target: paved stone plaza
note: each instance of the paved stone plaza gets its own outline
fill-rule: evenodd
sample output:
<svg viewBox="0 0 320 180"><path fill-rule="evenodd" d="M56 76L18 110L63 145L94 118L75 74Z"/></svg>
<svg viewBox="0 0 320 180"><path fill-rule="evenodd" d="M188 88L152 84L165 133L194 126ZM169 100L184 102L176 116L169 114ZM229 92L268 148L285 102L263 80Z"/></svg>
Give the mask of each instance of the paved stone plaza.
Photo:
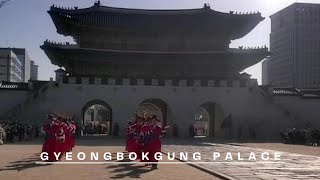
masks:
<svg viewBox="0 0 320 180"><path fill-rule="evenodd" d="M218 177L226 179L267 179L277 180L294 179L320 179L320 158L315 156L317 153L309 155L281 152L281 161L277 161L271 160L267 162L261 162L258 157L263 152L269 152L271 158L273 153L286 148L296 149L297 153L312 152L320 151L320 148L303 146L286 145L274 143L266 144L265 148L276 149L274 150L266 150L258 148L265 146L261 144L242 144L241 146L237 144L230 145L230 144L200 142L196 139L184 140L169 139L165 140L165 144L163 150L166 153L171 152L190 152L189 160L194 162L190 157L192 152L200 152L202 158L201 162L215 162L213 163L189 165L185 164L163 164L159 165L159 169L151 171L151 169L139 164L133 165L65 165L36 165L35 162L39 160L39 151L41 148L41 140L25 143L8 144L0 146L0 179L35 180L57 179L61 180L68 179L128 179L132 178L149 179L180 179L219 179ZM104 138L96 139L84 139L78 140L78 146L74 149L74 153L81 152L97 152L101 153L108 152L122 152L124 149L124 139ZM245 159L248 158L250 151L256 154L258 163L246 160L239 162L235 161L231 162L225 162L224 159L226 152L231 152L235 160L237 157L237 152L241 152L241 157ZM220 152L222 159L212 160L212 152ZM163 162L168 158L165 155Z"/></svg>
<svg viewBox="0 0 320 180"><path fill-rule="evenodd" d="M38 154L41 149L41 141L36 142L0 145L0 180L82 180L95 180L118 179L153 179L169 180L170 179L185 180L186 178L204 180L212 179L214 180L219 179L207 173L188 165L183 164L173 165L174 164L166 165L159 165L159 169L151 171L149 166L148 168L143 165L117 165L113 164L109 165L37 165L34 163L40 159ZM74 149L74 153L81 152L89 153L90 152L97 152L101 153L108 152L122 152L124 149L124 139L108 139L88 140L81 140L77 142L79 145Z"/></svg>
<svg viewBox="0 0 320 180"><path fill-rule="evenodd" d="M183 144L177 145L165 145L164 150L168 152L200 152L203 162L213 162L213 152L220 152L222 159L218 159L210 164L198 164L196 165L222 175L230 179L240 179L247 180L251 179L275 180L282 179L280 180L293 179L320 179L320 157L307 155L297 154L285 152L270 150L234 145L224 144L204 143L189 142L188 145ZM281 152L281 160L279 161L272 160L266 161L259 159L262 152L268 152L271 158L274 152ZM227 152L231 152L234 161L230 162L226 162L224 159ZM248 160L250 152L255 152L257 159L256 163ZM299 146L300 149L303 148L307 151L309 149L313 149L319 153L320 149L319 147L309 147L305 146L303 147ZM242 161L236 161L239 151L241 154L241 158L246 159ZM280 147L289 146L295 147L291 145L285 145L279 144ZM191 162L196 162L190 157Z"/></svg>

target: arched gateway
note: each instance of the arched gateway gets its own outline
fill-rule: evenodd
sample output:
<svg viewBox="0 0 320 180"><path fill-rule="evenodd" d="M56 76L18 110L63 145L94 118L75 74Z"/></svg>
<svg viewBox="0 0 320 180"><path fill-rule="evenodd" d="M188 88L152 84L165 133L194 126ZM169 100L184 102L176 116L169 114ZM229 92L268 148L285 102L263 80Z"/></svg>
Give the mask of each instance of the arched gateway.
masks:
<svg viewBox="0 0 320 180"><path fill-rule="evenodd" d="M244 14L216 12L207 5L200 9L174 10L151 10L116 8L103 6L98 2L91 7L84 9L76 8L72 9L52 6L48 12L52 18L58 33L68 36L72 36L76 44L64 43L57 43L47 40L41 47L47 55L53 64L65 68L65 73L60 73L58 79L63 79L64 86L59 86L61 91L67 92L73 95L72 88L88 98L104 97L114 104L114 118L121 130L125 128L127 119L131 116L140 100L146 97L162 97L158 99L154 98L142 100L138 109L146 108L159 114L163 121L163 125L176 125L178 132L184 136L188 134L188 129L193 122L193 114L194 102L198 102L200 98L204 100L209 99L214 99L218 96L228 100L228 93L235 94L231 97L248 96L249 91L240 90L246 88L252 81L249 76L240 73L245 69L259 62L270 54L267 47L255 48L229 48L230 41L242 38L251 31L264 19L260 13ZM209 124L209 136L217 135L217 115L213 116L213 103L200 105L209 115ZM99 100L90 102L86 105L82 113L84 118L86 110L96 103L105 107L108 111L110 119L110 129L112 120L112 108L106 103ZM229 99L227 107L236 111ZM167 103L170 107L170 113L167 112ZM239 101L240 106L246 102ZM242 114L242 110L234 114ZM166 103L161 99L165 99Z"/></svg>
<svg viewBox="0 0 320 180"><path fill-rule="evenodd" d="M221 132L225 134L226 129L231 128L225 125L230 122L227 121L231 121L226 116L224 111L220 104L211 102L207 102L202 104L197 108L197 109L195 113L195 120L193 125L194 131L194 135L197 136L201 136L212 137L221 136Z"/></svg>
<svg viewBox="0 0 320 180"><path fill-rule="evenodd" d="M158 98L150 98L152 99L147 99L143 101L138 105L137 110L138 113L147 113L147 115L150 115L155 114L161 121L161 126L164 127L167 125L167 104L162 100Z"/></svg>
<svg viewBox="0 0 320 180"><path fill-rule="evenodd" d="M105 102L101 100L92 100L85 104L83 108L82 109L82 115L83 119L82 123L83 127L83 135L99 135L97 134L104 135L111 135L112 125L112 109L110 105Z"/></svg>

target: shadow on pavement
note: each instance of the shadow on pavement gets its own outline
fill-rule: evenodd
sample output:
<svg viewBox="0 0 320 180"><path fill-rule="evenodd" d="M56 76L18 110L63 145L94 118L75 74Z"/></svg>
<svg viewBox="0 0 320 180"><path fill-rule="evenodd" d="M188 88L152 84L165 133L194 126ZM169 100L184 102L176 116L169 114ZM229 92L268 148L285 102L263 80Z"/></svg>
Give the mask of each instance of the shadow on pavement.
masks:
<svg viewBox="0 0 320 180"><path fill-rule="evenodd" d="M5 168L0 169L0 173L2 171L13 171L11 170L21 171L32 168L44 166L48 166L46 165L39 165L34 162L39 161L40 161L39 155L41 154L37 153L27 158L17 161L9 162L9 165L5 166Z"/></svg>
<svg viewBox="0 0 320 180"><path fill-rule="evenodd" d="M112 165L105 168L110 169L114 169L110 171L112 174L116 174L113 176L109 178L113 179L118 179L137 178L141 178L141 175L152 171L150 168L143 165L127 164L121 164L117 165ZM131 161L127 158L123 160L117 162L129 162Z"/></svg>

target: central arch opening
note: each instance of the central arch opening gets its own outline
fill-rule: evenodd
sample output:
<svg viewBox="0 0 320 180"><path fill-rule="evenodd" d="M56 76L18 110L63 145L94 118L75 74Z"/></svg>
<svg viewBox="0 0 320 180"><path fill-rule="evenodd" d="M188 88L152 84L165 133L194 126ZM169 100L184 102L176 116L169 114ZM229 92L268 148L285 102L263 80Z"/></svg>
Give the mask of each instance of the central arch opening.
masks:
<svg viewBox="0 0 320 180"><path fill-rule="evenodd" d="M209 125L210 117L209 113L206 109L201 106L197 108L195 115L195 121L193 125L194 136L197 137L205 137L209 135Z"/></svg>
<svg viewBox="0 0 320 180"><path fill-rule="evenodd" d="M92 100L85 105L82 110L83 118L83 136L87 136L106 135L111 135L112 119L112 108L105 102L101 100Z"/></svg>
<svg viewBox="0 0 320 180"><path fill-rule="evenodd" d="M194 121L193 125L190 126L190 134L195 137L209 137L224 136L224 133L225 129L229 128L228 126L230 119L226 117L224 111L220 105L216 103L210 102L206 102L197 107L196 111L195 112Z"/></svg>
<svg viewBox="0 0 320 180"><path fill-rule="evenodd" d="M155 115L162 121L158 123L163 127L165 127L167 124L167 105L163 100L155 98L150 98L152 99L147 99L141 102L137 107L136 113L140 114L144 113L148 116Z"/></svg>

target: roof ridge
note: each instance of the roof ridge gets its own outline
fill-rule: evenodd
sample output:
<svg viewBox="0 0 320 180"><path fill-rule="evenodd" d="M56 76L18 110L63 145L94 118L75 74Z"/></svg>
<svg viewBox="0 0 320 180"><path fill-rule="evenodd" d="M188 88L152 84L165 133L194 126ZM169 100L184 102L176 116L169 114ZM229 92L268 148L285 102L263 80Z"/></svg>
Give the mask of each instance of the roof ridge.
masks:
<svg viewBox="0 0 320 180"><path fill-rule="evenodd" d="M87 11L96 10L101 11L105 10L114 11L125 13L125 12L130 13L162 13L166 14L175 13L179 14L192 13L217 13L229 15L240 15L238 16L244 15L251 16L260 15L261 17L261 13L259 11L249 12L235 12L237 11L222 12L211 9L210 6L209 6L205 4L204 7L200 8L179 9L152 9L132 8L120 7L104 6L98 5L95 3L96 4L92 6L87 8L81 8L81 9L76 6L72 7L64 7L56 6L53 4L50 9L51 11L58 10L59 12L63 11L65 12L76 11L80 12L83 11L83 12Z"/></svg>

